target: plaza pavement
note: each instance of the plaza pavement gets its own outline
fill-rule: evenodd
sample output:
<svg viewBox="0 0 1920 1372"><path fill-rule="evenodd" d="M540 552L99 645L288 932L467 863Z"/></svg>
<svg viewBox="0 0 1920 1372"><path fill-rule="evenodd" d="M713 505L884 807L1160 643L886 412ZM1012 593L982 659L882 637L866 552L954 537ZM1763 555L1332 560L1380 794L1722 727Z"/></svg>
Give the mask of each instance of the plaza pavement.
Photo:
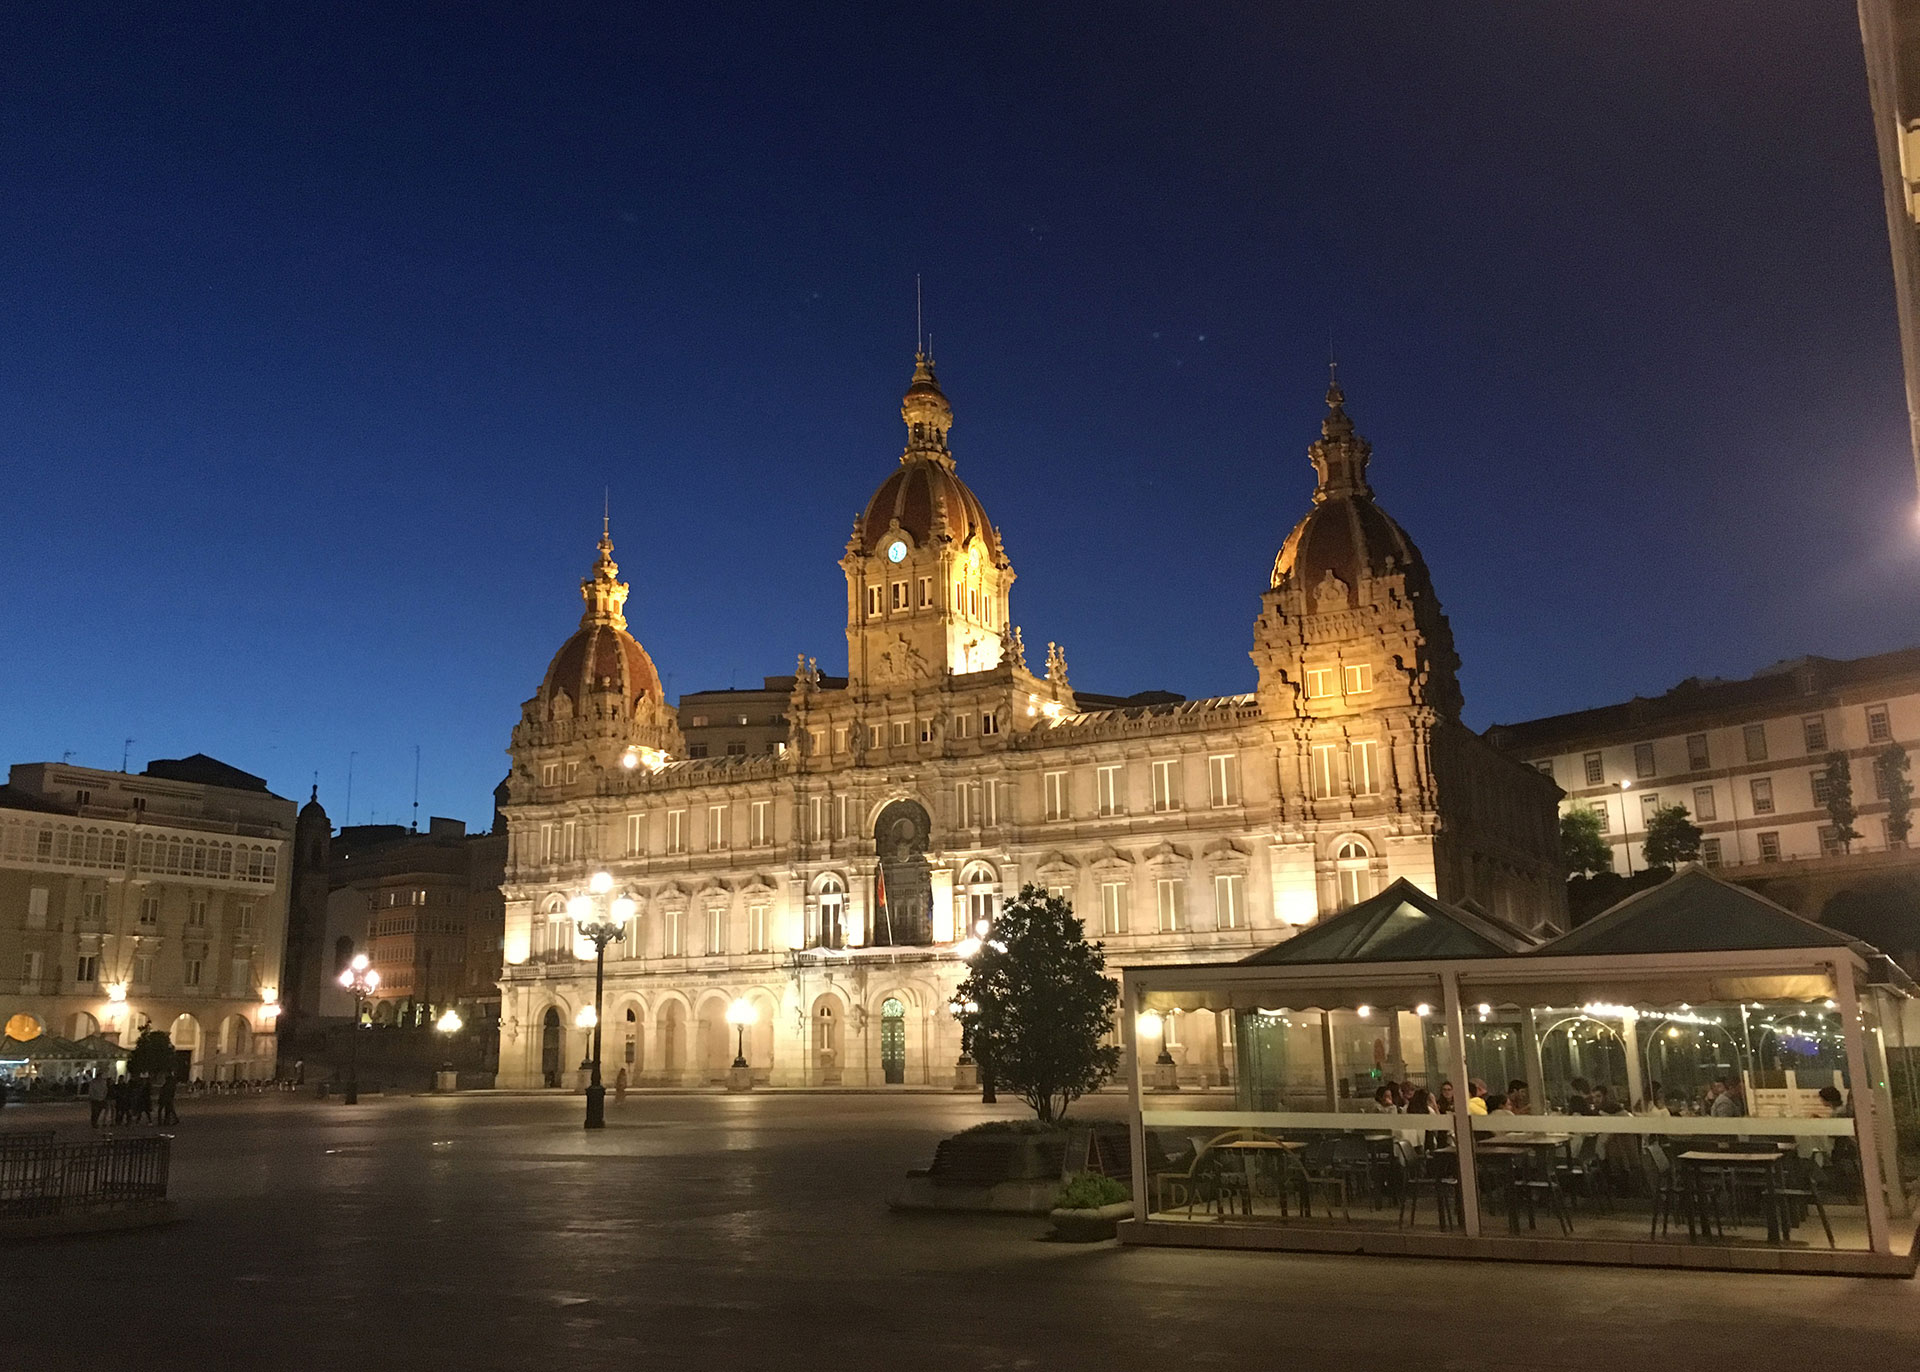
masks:
<svg viewBox="0 0 1920 1372"><path fill-rule="evenodd" d="M354 1108L292 1096L184 1102L174 1150L174 1191L188 1217L168 1228L7 1248L0 1368L86 1372L107 1368L280 1369L740 1369L1273 1369L1765 1369L1911 1366L1920 1351L1920 1283L1070 1246L1042 1242L1043 1220L889 1214L882 1200L905 1167L925 1164L938 1136L1016 1107L987 1108L963 1097L638 1095L610 1108L607 1131L582 1131L580 1097L370 1098ZM46 1127L84 1135L84 1114L67 1107L11 1107L0 1128Z"/></svg>

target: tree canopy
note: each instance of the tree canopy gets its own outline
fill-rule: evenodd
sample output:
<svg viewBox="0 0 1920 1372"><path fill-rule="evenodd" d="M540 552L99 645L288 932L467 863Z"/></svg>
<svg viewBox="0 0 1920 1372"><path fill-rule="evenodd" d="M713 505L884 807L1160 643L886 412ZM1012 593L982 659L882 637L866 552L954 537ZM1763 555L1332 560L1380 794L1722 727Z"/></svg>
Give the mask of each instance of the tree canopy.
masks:
<svg viewBox="0 0 1920 1372"><path fill-rule="evenodd" d="M174 1049L168 1033L150 1028L141 1031L128 1061L127 1068L129 1076L168 1076L175 1070Z"/></svg>
<svg viewBox="0 0 1920 1372"><path fill-rule="evenodd" d="M1853 823L1856 813L1853 797L1849 757L1844 751L1835 750L1827 754L1824 776L1826 795L1826 808L1834 831L1832 835L1850 852L1851 842L1862 836Z"/></svg>
<svg viewBox="0 0 1920 1372"><path fill-rule="evenodd" d="M1118 1068L1120 1050L1105 1040L1114 1023L1119 988L1106 976L1103 946L1086 942L1083 926L1068 901L1029 884L1001 910L970 964L970 973L955 993L966 1047L998 1087L1020 1096L1046 1124L1061 1121L1072 1102L1110 1078Z"/></svg>
<svg viewBox="0 0 1920 1372"><path fill-rule="evenodd" d="M1904 844L1910 834L1913 783L1909 774L1910 760L1905 748L1897 742L1888 744L1874 759L1878 794L1889 803L1886 818L1887 836L1890 842Z"/></svg>
<svg viewBox="0 0 1920 1372"><path fill-rule="evenodd" d="M1603 834L1599 811L1577 804L1561 815L1560 832L1563 863L1569 876L1593 875L1613 870L1611 848Z"/></svg>
<svg viewBox="0 0 1920 1372"><path fill-rule="evenodd" d="M1703 834L1702 830L1695 824L1684 805L1675 804L1660 807L1649 817L1643 847L1646 863L1650 868L1671 869L1681 863L1698 860Z"/></svg>

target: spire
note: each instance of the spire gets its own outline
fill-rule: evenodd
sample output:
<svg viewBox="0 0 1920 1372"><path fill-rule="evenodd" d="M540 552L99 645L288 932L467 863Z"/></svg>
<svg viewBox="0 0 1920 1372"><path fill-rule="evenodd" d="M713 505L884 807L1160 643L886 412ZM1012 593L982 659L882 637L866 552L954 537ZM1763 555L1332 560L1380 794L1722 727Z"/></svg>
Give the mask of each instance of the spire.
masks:
<svg viewBox="0 0 1920 1372"><path fill-rule="evenodd" d="M1337 362L1329 362L1330 381L1326 394L1328 413L1322 422L1322 437L1309 447L1309 456L1319 478L1313 499L1318 503L1335 496L1359 495L1371 496L1371 489L1366 480L1366 469L1370 459L1371 445L1356 429L1345 409L1345 397L1337 377Z"/></svg>
<svg viewBox="0 0 1920 1372"><path fill-rule="evenodd" d="M931 355L924 351L916 351L913 376L902 403L901 413L908 429L908 442L902 457L903 463L917 457L927 458L951 466L952 458L947 445L947 436L953 421L952 409L937 380Z"/></svg>
<svg viewBox="0 0 1920 1372"><path fill-rule="evenodd" d="M613 557L613 545L610 535L610 512L603 517L603 532L597 544L598 554L593 569L593 575L581 582L581 594L586 607L581 620L582 627L603 623L617 630L625 630L627 622L622 609L630 591L628 586L618 579L619 568Z"/></svg>

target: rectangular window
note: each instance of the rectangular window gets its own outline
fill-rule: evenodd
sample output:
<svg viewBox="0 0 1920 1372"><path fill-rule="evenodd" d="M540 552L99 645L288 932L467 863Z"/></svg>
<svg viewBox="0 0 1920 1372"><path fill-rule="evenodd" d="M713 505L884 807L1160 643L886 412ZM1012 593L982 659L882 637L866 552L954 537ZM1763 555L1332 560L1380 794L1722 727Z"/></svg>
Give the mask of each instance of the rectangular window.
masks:
<svg viewBox="0 0 1920 1372"><path fill-rule="evenodd" d="M720 851L728 848L728 805L711 805L709 809L708 832L708 851Z"/></svg>
<svg viewBox="0 0 1920 1372"><path fill-rule="evenodd" d="M1312 793L1315 798L1329 798L1335 794L1337 771L1334 744L1320 744L1312 747Z"/></svg>
<svg viewBox="0 0 1920 1372"><path fill-rule="evenodd" d="M891 608L896 611L904 611L910 608L909 593L909 583L902 581L891 582Z"/></svg>
<svg viewBox="0 0 1920 1372"><path fill-rule="evenodd" d="M1380 789L1377 758L1377 744L1372 741L1360 741L1351 745L1349 753L1349 763L1353 794L1364 796L1378 794Z"/></svg>
<svg viewBox="0 0 1920 1372"><path fill-rule="evenodd" d="M1182 931L1186 927L1185 904L1185 881L1175 878L1161 878L1156 881L1157 913L1157 928L1160 933L1174 933Z"/></svg>
<svg viewBox="0 0 1920 1372"><path fill-rule="evenodd" d="M672 810L667 815L667 852L671 854L684 854L686 850L686 810Z"/></svg>
<svg viewBox="0 0 1920 1372"><path fill-rule="evenodd" d="M1883 704L1866 707L1866 717L1868 741L1872 743L1883 743L1891 741L1893 737L1888 706Z"/></svg>
<svg viewBox="0 0 1920 1372"><path fill-rule="evenodd" d="M203 963L200 958L190 958L185 961L183 969L183 984L188 988L198 988L202 985Z"/></svg>
<svg viewBox="0 0 1920 1372"><path fill-rule="evenodd" d="M561 827L561 856L569 861L579 855L577 845L577 823L573 821L565 821Z"/></svg>
<svg viewBox="0 0 1920 1372"><path fill-rule="evenodd" d="M105 902L105 893L101 891L87 891L82 896L82 918L89 924L98 925L104 922ZM190 907L189 922L204 926L206 920L207 902L204 898L194 902ZM41 912L41 926L44 925L45 910L43 900ZM41 927L32 924L30 909L30 927Z"/></svg>
<svg viewBox="0 0 1920 1372"><path fill-rule="evenodd" d="M983 712L981 719L981 736L990 736L997 735L998 731L997 715L993 712Z"/></svg>
<svg viewBox="0 0 1920 1372"><path fill-rule="evenodd" d="M1757 835L1760 858L1764 862L1777 862L1781 855L1779 835L1777 831L1764 831Z"/></svg>
<svg viewBox="0 0 1920 1372"><path fill-rule="evenodd" d="M645 814L629 814L626 818L626 829L625 850L628 855L639 855L645 852Z"/></svg>
<svg viewBox="0 0 1920 1372"><path fill-rule="evenodd" d="M229 993L236 996L243 995L250 989L251 971L251 961L247 958L234 958L230 965Z"/></svg>
<svg viewBox="0 0 1920 1372"><path fill-rule="evenodd" d="M1693 788L1693 807L1694 819L1702 821L1711 821L1717 818L1717 807L1714 789L1710 786Z"/></svg>
<svg viewBox="0 0 1920 1372"><path fill-rule="evenodd" d="M1058 821L1067 818L1068 773L1064 772L1048 772L1043 776L1043 816L1046 821Z"/></svg>
<svg viewBox="0 0 1920 1372"><path fill-rule="evenodd" d="M703 759L709 756L710 751L709 744L702 742L696 742L688 744L688 757L692 759Z"/></svg>
<svg viewBox="0 0 1920 1372"><path fill-rule="evenodd" d="M924 718L919 721L918 730L918 739L921 744L929 744L933 742L933 721L929 718Z"/></svg>
<svg viewBox="0 0 1920 1372"><path fill-rule="evenodd" d="M1346 696L1352 696L1369 694L1372 689L1371 664L1348 664L1344 669L1344 688Z"/></svg>
<svg viewBox="0 0 1920 1372"><path fill-rule="evenodd" d="M670 908L663 913L662 930L662 956L676 957L681 955L682 947L682 922L685 912L677 908Z"/></svg>
<svg viewBox="0 0 1920 1372"><path fill-rule="evenodd" d="M1532 765L1540 773L1550 779L1555 776L1553 758L1535 760Z"/></svg>
<svg viewBox="0 0 1920 1372"><path fill-rule="evenodd" d="M1117 816L1124 813L1124 795L1121 782L1122 766L1110 765L1097 768L1096 781L1097 814L1103 817Z"/></svg>
<svg viewBox="0 0 1920 1372"><path fill-rule="evenodd" d="M35 887L29 889L26 927L36 929L45 928L47 923L48 903L48 888Z"/></svg>
<svg viewBox="0 0 1920 1372"><path fill-rule="evenodd" d="M707 910L707 934L705 952L710 955L725 953L726 908L714 905Z"/></svg>
<svg viewBox="0 0 1920 1372"><path fill-rule="evenodd" d="M1755 815L1774 814L1775 805L1771 778L1752 778L1750 785L1752 811Z"/></svg>
<svg viewBox="0 0 1920 1372"><path fill-rule="evenodd" d="M1642 823L1644 829L1650 827L1652 817L1660 807L1660 801L1657 793L1641 793Z"/></svg>
<svg viewBox="0 0 1920 1372"><path fill-rule="evenodd" d="M238 932L250 932L252 928L253 906L251 902L243 902L236 905L235 910L234 928ZM418 891L416 904L425 904L425 891Z"/></svg>
<svg viewBox="0 0 1920 1372"><path fill-rule="evenodd" d="M1311 699L1327 698L1334 695L1336 674L1333 668L1308 668L1306 672L1307 696Z"/></svg>
<svg viewBox="0 0 1920 1372"><path fill-rule="evenodd" d="M891 722L891 741L894 746L904 746L908 740L908 730L909 726L907 721L896 720Z"/></svg>
<svg viewBox="0 0 1920 1372"><path fill-rule="evenodd" d="M1813 770L1809 775L1813 804L1817 807L1823 807L1831 801L1832 789L1830 779L1825 769Z"/></svg>
<svg viewBox="0 0 1920 1372"><path fill-rule="evenodd" d="M834 753L844 753L848 751L848 725L837 725L834 730Z"/></svg>
<svg viewBox="0 0 1920 1372"><path fill-rule="evenodd" d="M187 921L188 927L199 928L204 928L207 922L208 910L208 901L203 898L195 898L190 900Z"/></svg>
<svg viewBox="0 0 1920 1372"><path fill-rule="evenodd" d="M1161 760L1152 762L1153 807L1156 812L1167 812L1179 809L1178 764L1177 760Z"/></svg>
<svg viewBox="0 0 1920 1372"><path fill-rule="evenodd" d="M1127 932L1128 916L1128 888L1125 882L1106 882L1101 884L1102 922L1102 933L1108 935L1119 935Z"/></svg>
<svg viewBox="0 0 1920 1372"><path fill-rule="evenodd" d="M1717 837L1707 837L1702 840L1700 852L1703 864L1710 867L1719 867L1722 863L1722 840Z"/></svg>
<svg viewBox="0 0 1920 1372"><path fill-rule="evenodd" d="M974 827L979 823L978 812L979 806L978 793L980 784L963 782L956 786L956 803L955 814L957 827L964 829Z"/></svg>
<svg viewBox="0 0 1920 1372"><path fill-rule="evenodd" d="M747 744L743 741L726 743L725 753L728 757L745 756L747 752Z"/></svg>
<svg viewBox="0 0 1920 1372"><path fill-rule="evenodd" d="M75 981L84 984L98 982L98 954L79 954L76 959Z"/></svg>
<svg viewBox="0 0 1920 1372"><path fill-rule="evenodd" d="M1236 754L1210 756L1208 760L1209 788L1209 803L1211 808L1225 808L1239 803Z"/></svg>
<svg viewBox="0 0 1920 1372"><path fill-rule="evenodd" d="M968 585L966 595L968 617L979 619L978 600L978 589L972 585Z"/></svg>
<svg viewBox="0 0 1920 1372"><path fill-rule="evenodd" d="M157 926L159 918L160 902L158 895L142 896L138 912L138 923L143 927L151 928Z"/></svg>
<svg viewBox="0 0 1920 1372"><path fill-rule="evenodd" d="M1822 856L1842 856L1847 850L1845 843L1841 839L1838 827L1833 825L1822 825L1819 831L1819 838Z"/></svg>
<svg viewBox="0 0 1920 1372"><path fill-rule="evenodd" d="M748 907L748 939L750 952L761 953L769 951L770 947L769 916L769 907L765 904L755 904Z"/></svg>
<svg viewBox="0 0 1920 1372"><path fill-rule="evenodd" d="M1707 734L1693 734L1686 737L1686 743L1689 771L1706 771L1710 764L1707 738Z"/></svg>
<svg viewBox="0 0 1920 1372"><path fill-rule="evenodd" d="M750 802L750 841L753 847L769 847L773 841L771 821L771 802L764 800Z"/></svg>
<svg viewBox="0 0 1920 1372"><path fill-rule="evenodd" d="M1597 818L1599 831L1603 834L1609 833L1611 829L1610 816L1611 812L1610 807L1605 801L1594 802L1591 808Z"/></svg>
<svg viewBox="0 0 1920 1372"><path fill-rule="evenodd" d="M867 588L867 614L869 618L879 617L883 612L884 606L884 591L880 585L872 585Z"/></svg>
<svg viewBox="0 0 1920 1372"><path fill-rule="evenodd" d="M834 837L844 839L850 831L850 818L853 811L853 797L843 794L836 797L836 812Z"/></svg>
<svg viewBox="0 0 1920 1372"><path fill-rule="evenodd" d="M1603 783L1604 773L1601 754L1597 752L1591 752L1584 755L1584 772L1587 785L1598 785Z"/></svg>
<svg viewBox="0 0 1920 1372"><path fill-rule="evenodd" d="M876 723L868 725L868 747L876 749L883 746L884 729L881 724Z"/></svg>
<svg viewBox="0 0 1920 1372"><path fill-rule="evenodd" d="M1649 778L1656 775L1654 745L1650 741L1634 744L1634 760L1636 777Z"/></svg>
<svg viewBox="0 0 1920 1372"><path fill-rule="evenodd" d="M952 717L952 736L957 739L964 739L970 737L970 730L971 716L966 714L958 714Z"/></svg>
<svg viewBox="0 0 1920 1372"><path fill-rule="evenodd" d="M575 760L566 763L565 770L565 780L569 785L577 781L580 762Z"/></svg>
<svg viewBox="0 0 1920 1372"><path fill-rule="evenodd" d="M40 950L26 950L23 957L22 972L23 980L30 983L36 982L40 979L42 966L42 954Z"/></svg>
<svg viewBox="0 0 1920 1372"><path fill-rule="evenodd" d="M1803 718L1803 736L1806 751L1810 754L1824 753L1828 747L1826 723L1822 714Z"/></svg>
<svg viewBox="0 0 1920 1372"><path fill-rule="evenodd" d="M809 728L806 733L807 749L807 756L819 756L824 754L826 749L826 732L824 728Z"/></svg>
<svg viewBox="0 0 1920 1372"><path fill-rule="evenodd" d="M551 786L559 784L560 776L560 764L556 762L547 762L542 765L542 785Z"/></svg>
<svg viewBox="0 0 1920 1372"><path fill-rule="evenodd" d="M807 835L816 841L830 838L828 814L828 798L820 795L809 796Z"/></svg>
<svg viewBox="0 0 1920 1372"><path fill-rule="evenodd" d="M143 987L149 985L151 980L153 957L149 954L138 954L132 959L131 980L134 985Z"/></svg>
<svg viewBox="0 0 1920 1372"><path fill-rule="evenodd" d="M1746 761L1753 762L1767 760L1768 754L1764 723L1747 724L1743 730L1743 738Z"/></svg>
<svg viewBox="0 0 1920 1372"><path fill-rule="evenodd" d="M1244 877L1239 874L1219 874L1214 877L1217 926L1222 929L1237 929L1245 927L1243 889Z"/></svg>
<svg viewBox="0 0 1920 1372"><path fill-rule="evenodd" d="M932 608L933 604L932 577L919 577L918 582L918 607L922 609Z"/></svg>

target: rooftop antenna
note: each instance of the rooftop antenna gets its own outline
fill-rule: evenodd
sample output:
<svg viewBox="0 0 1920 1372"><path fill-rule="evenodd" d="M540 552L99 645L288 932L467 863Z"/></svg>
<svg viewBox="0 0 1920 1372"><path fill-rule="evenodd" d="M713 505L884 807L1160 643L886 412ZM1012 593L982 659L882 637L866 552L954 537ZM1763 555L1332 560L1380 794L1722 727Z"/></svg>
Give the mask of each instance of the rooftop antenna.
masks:
<svg viewBox="0 0 1920 1372"><path fill-rule="evenodd" d="M420 763L420 746L416 744L414 748L415 758L414 783L410 832L418 833L418 806Z"/></svg>
<svg viewBox="0 0 1920 1372"><path fill-rule="evenodd" d="M916 272L916 353L923 353L927 350L923 346L924 339L921 276Z"/></svg>
<svg viewBox="0 0 1920 1372"><path fill-rule="evenodd" d="M123 774L127 774L129 763L131 746L136 740L132 738L128 738L124 740L122 766L120 770Z"/></svg>
<svg viewBox="0 0 1920 1372"><path fill-rule="evenodd" d="M1333 335L1330 331L1329 340L1329 366L1330 384L1337 384L1337 357L1335 351Z"/></svg>
<svg viewBox="0 0 1920 1372"><path fill-rule="evenodd" d="M357 751L350 751L346 783L345 809L342 821L343 829L351 823L351 810L354 764L357 755Z"/></svg>
<svg viewBox="0 0 1920 1372"><path fill-rule="evenodd" d="M61 761L63 765L70 763L70 759L74 754L74 750L64 750L61 757Z"/></svg>
<svg viewBox="0 0 1920 1372"><path fill-rule="evenodd" d="M603 537L610 537L610 486L605 486L603 490Z"/></svg>

